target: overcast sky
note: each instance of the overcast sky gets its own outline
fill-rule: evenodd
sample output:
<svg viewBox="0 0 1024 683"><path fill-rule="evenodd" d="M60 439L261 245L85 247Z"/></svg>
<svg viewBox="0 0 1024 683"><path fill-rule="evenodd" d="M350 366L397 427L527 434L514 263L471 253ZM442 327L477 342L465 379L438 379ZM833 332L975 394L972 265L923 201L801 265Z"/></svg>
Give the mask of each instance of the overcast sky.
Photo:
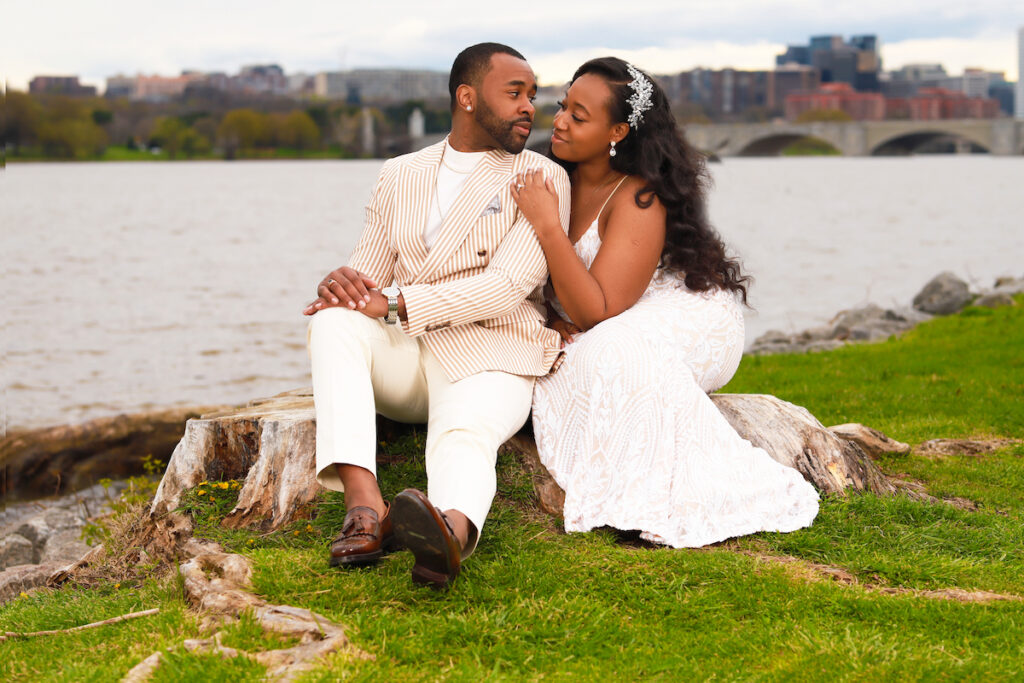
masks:
<svg viewBox="0 0 1024 683"><path fill-rule="evenodd" d="M574 0L461 2L308 0L297 3L262 0L183 0L155 3L145 0L53 1L0 0L4 25L0 65L9 87L24 89L34 75L78 75L87 83L103 87L105 77L118 73L176 75L184 69L235 72L244 64L278 63L289 73L364 67L399 67L447 70L455 54L469 44L489 40L507 43L525 53L543 83L564 83L583 60L608 53L621 56L652 72L671 73L699 66L769 69L786 44L805 44L811 34L877 34L886 70L917 62L940 62L954 75L971 65L1006 73L1008 79L1017 79L1017 27L1024 25L1024 0L862 0L847 3L834 0Z"/></svg>

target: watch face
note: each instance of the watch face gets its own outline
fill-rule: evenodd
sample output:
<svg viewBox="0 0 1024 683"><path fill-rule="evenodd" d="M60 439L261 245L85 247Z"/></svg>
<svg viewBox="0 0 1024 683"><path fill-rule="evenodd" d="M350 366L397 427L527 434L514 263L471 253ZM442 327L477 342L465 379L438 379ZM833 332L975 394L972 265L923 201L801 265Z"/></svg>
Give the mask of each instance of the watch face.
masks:
<svg viewBox="0 0 1024 683"><path fill-rule="evenodd" d="M400 293L399 287L390 286L382 289L381 292L384 296L391 297L397 297Z"/></svg>

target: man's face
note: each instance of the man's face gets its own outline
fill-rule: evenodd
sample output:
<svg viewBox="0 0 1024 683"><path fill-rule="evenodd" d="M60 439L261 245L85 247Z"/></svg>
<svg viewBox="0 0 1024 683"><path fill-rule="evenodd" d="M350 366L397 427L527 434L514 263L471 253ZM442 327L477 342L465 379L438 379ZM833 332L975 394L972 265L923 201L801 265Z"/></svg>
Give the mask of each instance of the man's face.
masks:
<svg viewBox="0 0 1024 683"><path fill-rule="evenodd" d="M492 55L489 70L484 76L478 92L477 110L475 120L478 126L494 140L496 145L516 155L524 149L530 132L535 111L532 102L537 90L536 78L528 63L511 55L500 53Z"/></svg>

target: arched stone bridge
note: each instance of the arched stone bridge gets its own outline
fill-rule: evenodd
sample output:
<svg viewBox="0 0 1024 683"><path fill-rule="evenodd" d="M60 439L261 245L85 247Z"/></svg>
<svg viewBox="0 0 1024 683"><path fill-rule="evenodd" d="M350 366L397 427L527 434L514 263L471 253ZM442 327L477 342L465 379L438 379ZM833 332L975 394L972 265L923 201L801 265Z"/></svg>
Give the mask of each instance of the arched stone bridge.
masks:
<svg viewBox="0 0 1024 683"><path fill-rule="evenodd" d="M1007 156L1024 154L1024 121L1005 118L922 121L819 122L802 124L784 123L687 125L684 130L690 142L699 149L722 156L773 156L793 142L806 137L816 138L828 143L847 156L909 153L927 142L943 138L974 144L993 155Z"/></svg>

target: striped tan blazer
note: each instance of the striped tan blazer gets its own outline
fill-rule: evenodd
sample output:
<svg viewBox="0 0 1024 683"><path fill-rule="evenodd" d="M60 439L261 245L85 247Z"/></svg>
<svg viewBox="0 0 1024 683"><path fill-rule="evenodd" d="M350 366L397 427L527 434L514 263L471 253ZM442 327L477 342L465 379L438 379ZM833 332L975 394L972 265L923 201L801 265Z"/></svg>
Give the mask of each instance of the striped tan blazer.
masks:
<svg viewBox="0 0 1024 683"><path fill-rule="evenodd" d="M515 155L495 150L488 152L474 170L444 220L434 246L428 251L422 239L445 141L416 152L386 161L367 208L365 229L351 257L349 266L372 277L381 288L393 283L402 289L408 314L403 326L408 335L422 339L439 361L450 380L455 381L487 369L537 377L546 373L559 353L559 334L544 326L545 316L539 289L547 277L546 259L530 224L518 211L508 187L514 173L543 166L553 179L558 198L563 230L569 229L570 182L563 168L530 150Z"/></svg>

